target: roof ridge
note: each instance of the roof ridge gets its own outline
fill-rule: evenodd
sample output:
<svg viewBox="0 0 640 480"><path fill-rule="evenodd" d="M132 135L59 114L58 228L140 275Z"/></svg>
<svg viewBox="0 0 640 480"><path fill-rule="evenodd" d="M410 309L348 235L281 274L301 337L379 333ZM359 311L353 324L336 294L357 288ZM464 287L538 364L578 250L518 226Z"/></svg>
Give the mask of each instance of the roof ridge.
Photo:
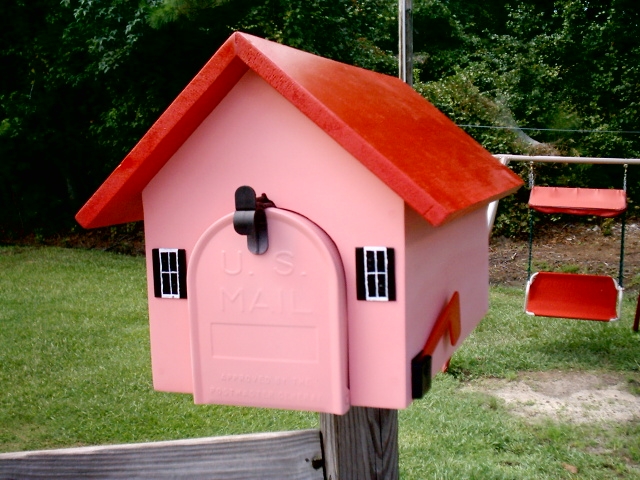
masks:
<svg viewBox="0 0 640 480"><path fill-rule="evenodd" d="M143 219L142 191L151 180L249 69L253 71L380 179L432 225L436 226L514 191L522 184L520 178L498 162L476 142L416 92L399 79L321 57L241 32L235 32L217 51L140 140L75 217L86 229Z"/></svg>

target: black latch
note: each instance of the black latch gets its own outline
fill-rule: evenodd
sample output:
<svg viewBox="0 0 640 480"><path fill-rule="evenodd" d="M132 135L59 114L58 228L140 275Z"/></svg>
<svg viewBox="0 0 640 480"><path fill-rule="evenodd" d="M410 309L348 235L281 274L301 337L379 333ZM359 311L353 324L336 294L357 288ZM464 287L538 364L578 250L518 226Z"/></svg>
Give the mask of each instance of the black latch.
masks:
<svg viewBox="0 0 640 480"><path fill-rule="evenodd" d="M239 234L247 236L247 245L250 252L257 255L264 254L268 248L268 240L267 223L265 209L271 207L275 207L275 204L263 193L261 197L256 198L255 190L248 186L242 186L237 189L235 193L235 201L236 211L233 218L233 223L235 231Z"/></svg>
<svg viewBox="0 0 640 480"><path fill-rule="evenodd" d="M412 359L411 366L412 398L415 399L420 399L431 389L431 379L432 359L431 355L424 355L422 352Z"/></svg>

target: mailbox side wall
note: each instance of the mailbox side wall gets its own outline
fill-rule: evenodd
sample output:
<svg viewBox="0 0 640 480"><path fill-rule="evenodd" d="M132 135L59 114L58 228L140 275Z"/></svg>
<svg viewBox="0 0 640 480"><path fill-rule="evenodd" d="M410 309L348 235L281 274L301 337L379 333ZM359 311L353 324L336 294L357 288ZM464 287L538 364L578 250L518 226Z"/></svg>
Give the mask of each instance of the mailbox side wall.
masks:
<svg viewBox="0 0 640 480"><path fill-rule="evenodd" d="M432 359L433 374L437 373L457 348L481 320L488 310L489 281L488 262L488 244L489 234L485 207L441 227L435 228L429 225L411 209L407 207L406 218L407 240L407 273L406 277L407 291L407 362L421 351L440 313L456 291L460 293L462 327L460 339L455 347L450 346L449 335L445 336L436 349Z"/></svg>
<svg viewBox="0 0 640 480"><path fill-rule="evenodd" d="M152 363L155 389L166 391L192 392L187 300L161 299L153 297L151 248L184 248L187 252L187 265L194 246L205 230L222 216L234 211L234 192L241 185L253 186L258 195L264 192L280 207L300 213L319 225L336 243L344 265L347 290L349 337L349 362L351 401L353 405L396 408L406 405L406 361L404 310L404 201L318 127L253 72L248 72L147 186L143 193L148 273ZM365 302L356 300L355 247L382 246L396 248L397 302Z"/></svg>

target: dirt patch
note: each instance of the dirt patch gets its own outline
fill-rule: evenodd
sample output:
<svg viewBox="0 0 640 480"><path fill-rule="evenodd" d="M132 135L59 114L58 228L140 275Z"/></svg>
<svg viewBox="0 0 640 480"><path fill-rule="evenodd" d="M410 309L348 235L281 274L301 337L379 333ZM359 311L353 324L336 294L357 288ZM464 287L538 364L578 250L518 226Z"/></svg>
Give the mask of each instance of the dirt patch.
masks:
<svg viewBox="0 0 640 480"><path fill-rule="evenodd" d="M594 422L614 422L640 420L640 397L637 393L640 378L632 385L625 376L610 373L602 374L579 372L529 372L520 376L514 381L499 379L484 379L471 382L465 389L480 391L502 399L514 414L531 419L550 419L575 423ZM533 245L533 270L568 271L579 273L605 274L618 278L621 236L621 225L618 221L599 225L579 224L554 225L536 230ZM511 239L497 236L490 241L490 281L492 285L524 286L527 280L528 244L527 239ZM626 225L624 265L624 285L627 293L636 292L640 286L640 223L635 219Z"/></svg>
<svg viewBox="0 0 640 480"><path fill-rule="evenodd" d="M522 375L514 381L502 379L484 379L473 381L463 389L485 393L503 399L508 409L516 415L525 417L533 420L544 419L575 423L614 422L640 420L640 397L628 391L631 384L623 375L608 373L565 372L555 371L553 372L530 372Z"/></svg>
<svg viewBox="0 0 640 480"><path fill-rule="evenodd" d="M617 223L600 225L588 224L566 224L549 226L535 230L533 246L533 270L564 271L579 273L606 274L617 278L619 269L621 230L619 220ZM526 239L513 239L502 237L494 237L490 243L490 281L492 285L524 286L527 278L528 250L528 243ZM640 277L640 224L636 220L627 222L625 240L624 271L624 288L637 290Z"/></svg>

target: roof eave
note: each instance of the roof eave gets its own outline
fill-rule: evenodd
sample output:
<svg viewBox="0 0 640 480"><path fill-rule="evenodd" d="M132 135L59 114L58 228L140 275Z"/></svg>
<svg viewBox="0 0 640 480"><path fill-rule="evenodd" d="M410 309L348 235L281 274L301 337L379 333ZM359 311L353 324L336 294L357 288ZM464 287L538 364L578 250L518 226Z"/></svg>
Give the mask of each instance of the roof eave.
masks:
<svg viewBox="0 0 640 480"><path fill-rule="evenodd" d="M351 125L348 120L330 108L319 98L294 79L271 58L271 46L259 44L265 40L237 33L230 37L169 107L96 192L75 217L85 229L143 220L142 191L151 180L249 69L254 71L384 182L432 225L439 226L506 195L511 193L521 186L522 182L512 171L500 165L485 197L477 196L469 202L458 202L449 198L438 201L429 190L409 176L401 167L392 161L368 139ZM377 77L371 81L382 82L390 89L408 88L405 84ZM474 149L483 152L480 156L491 157L477 143ZM439 112L437 125L447 118ZM375 74L363 70L367 78ZM330 94L324 101L331 102ZM356 68L342 66L338 68Z"/></svg>
<svg viewBox="0 0 640 480"><path fill-rule="evenodd" d="M94 228L135 221L143 220L142 191L151 180L204 120L215 108L248 69L247 65L236 55L236 41L233 35L218 51L160 117L76 215L77 222L85 228Z"/></svg>

